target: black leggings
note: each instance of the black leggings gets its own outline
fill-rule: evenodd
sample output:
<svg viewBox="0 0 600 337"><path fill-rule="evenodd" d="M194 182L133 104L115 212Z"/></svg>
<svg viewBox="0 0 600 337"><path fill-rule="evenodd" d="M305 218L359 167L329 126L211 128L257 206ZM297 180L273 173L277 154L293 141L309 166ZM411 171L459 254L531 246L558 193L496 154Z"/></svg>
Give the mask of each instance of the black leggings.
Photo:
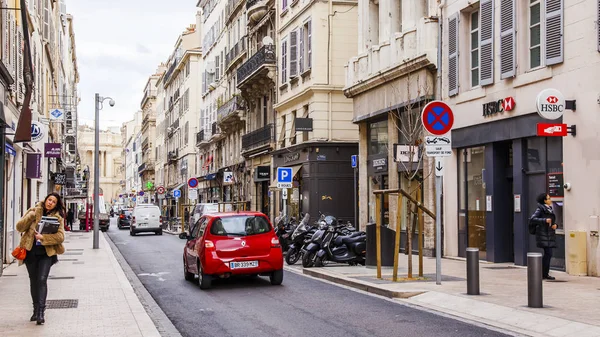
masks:
<svg viewBox="0 0 600 337"><path fill-rule="evenodd" d="M45 307L47 295L47 281L50 270L54 260L46 254L37 254L33 250L27 252L25 263L29 274L30 282L30 289L32 300L34 305L38 305L41 307Z"/></svg>
<svg viewBox="0 0 600 337"><path fill-rule="evenodd" d="M553 248L550 248L546 247L542 249L544 250L544 251L542 263L543 263L542 268L543 266L543 276L549 276L550 264L553 252Z"/></svg>

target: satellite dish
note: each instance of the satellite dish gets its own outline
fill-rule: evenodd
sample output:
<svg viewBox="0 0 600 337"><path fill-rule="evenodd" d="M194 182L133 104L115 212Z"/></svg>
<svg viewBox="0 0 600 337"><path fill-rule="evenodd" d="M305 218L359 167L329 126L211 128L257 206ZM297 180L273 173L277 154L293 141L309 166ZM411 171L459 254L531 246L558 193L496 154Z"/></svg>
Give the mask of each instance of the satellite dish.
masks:
<svg viewBox="0 0 600 337"><path fill-rule="evenodd" d="M265 36L262 40L262 44L265 45L273 45L273 39L269 36Z"/></svg>

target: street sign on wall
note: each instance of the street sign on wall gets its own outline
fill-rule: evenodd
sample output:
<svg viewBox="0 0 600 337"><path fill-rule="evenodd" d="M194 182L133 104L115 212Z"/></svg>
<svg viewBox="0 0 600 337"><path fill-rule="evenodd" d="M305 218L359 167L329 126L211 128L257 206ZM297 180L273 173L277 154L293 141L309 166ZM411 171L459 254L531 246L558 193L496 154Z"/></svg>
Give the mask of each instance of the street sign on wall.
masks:
<svg viewBox="0 0 600 337"><path fill-rule="evenodd" d="M425 136L425 149L426 153L425 154L429 157L438 157L436 156L444 157L452 155L451 140L450 136Z"/></svg>
<svg viewBox="0 0 600 337"><path fill-rule="evenodd" d="M545 123L537 123L537 136L556 137L563 137L568 135L568 129L567 124Z"/></svg>
<svg viewBox="0 0 600 337"><path fill-rule="evenodd" d="M278 167L277 170L277 182L278 180L277 187L280 188L292 188L293 186L292 182L293 180L293 171L291 167Z"/></svg>

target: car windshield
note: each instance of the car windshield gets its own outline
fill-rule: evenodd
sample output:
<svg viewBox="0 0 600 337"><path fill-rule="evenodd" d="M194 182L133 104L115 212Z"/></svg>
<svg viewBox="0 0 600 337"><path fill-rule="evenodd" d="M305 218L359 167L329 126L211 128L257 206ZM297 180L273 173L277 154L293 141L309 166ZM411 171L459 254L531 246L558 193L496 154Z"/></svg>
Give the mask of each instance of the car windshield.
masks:
<svg viewBox="0 0 600 337"><path fill-rule="evenodd" d="M266 233L270 231L271 229L267 219L261 216L232 216L215 219L211 227L211 234L222 236L246 236Z"/></svg>

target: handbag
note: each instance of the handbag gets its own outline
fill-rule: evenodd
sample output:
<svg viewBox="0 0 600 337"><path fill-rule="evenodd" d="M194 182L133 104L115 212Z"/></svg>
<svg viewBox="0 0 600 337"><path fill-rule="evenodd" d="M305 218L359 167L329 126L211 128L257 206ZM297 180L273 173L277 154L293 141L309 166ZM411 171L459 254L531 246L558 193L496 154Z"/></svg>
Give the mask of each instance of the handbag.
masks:
<svg viewBox="0 0 600 337"><path fill-rule="evenodd" d="M19 247L17 247L13 250L12 255L13 257L19 260L24 260L26 257L27 251L25 248Z"/></svg>

